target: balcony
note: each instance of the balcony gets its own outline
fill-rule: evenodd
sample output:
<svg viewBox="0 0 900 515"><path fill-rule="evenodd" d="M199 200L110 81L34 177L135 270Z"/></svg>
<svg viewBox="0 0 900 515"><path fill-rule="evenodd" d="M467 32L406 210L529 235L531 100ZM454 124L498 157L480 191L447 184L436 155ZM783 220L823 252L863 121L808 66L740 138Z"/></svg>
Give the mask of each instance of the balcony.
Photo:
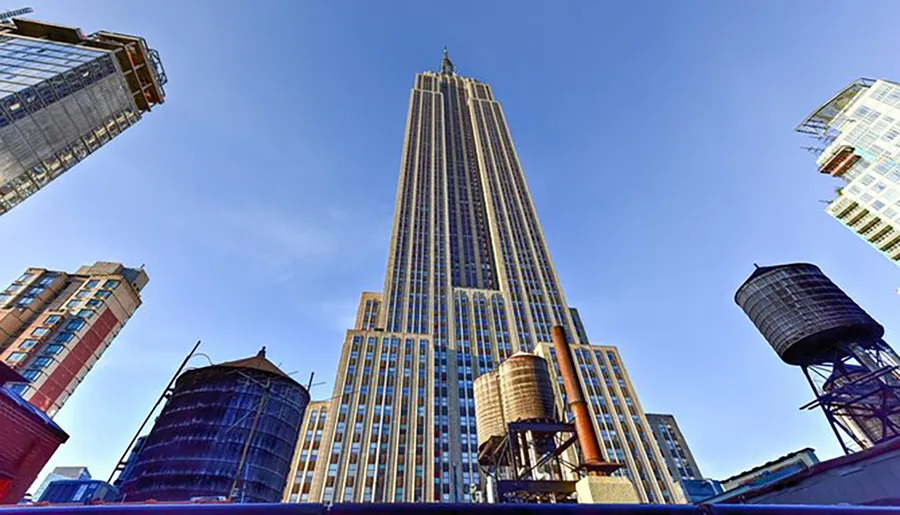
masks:
<svg viewBox="0 0 900 515"><path fill-rule="evenodd" d="M855 153L855 148L850 146L844 145L839 148L819 169L820 173L830 175L834 177L840 177L856 164L861 157Z"/></svg>

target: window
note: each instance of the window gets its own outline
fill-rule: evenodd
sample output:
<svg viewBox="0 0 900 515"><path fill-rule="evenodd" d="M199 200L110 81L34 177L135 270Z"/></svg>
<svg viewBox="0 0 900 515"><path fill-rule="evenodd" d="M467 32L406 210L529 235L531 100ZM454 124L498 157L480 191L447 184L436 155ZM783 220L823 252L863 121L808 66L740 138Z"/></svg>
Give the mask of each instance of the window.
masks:
<svg viewBox="0 0 900 515"><path fill-rule="evenodd" d="M19 362L23 360L28 355L23 352L13 352L8 355L6 359L6 363L14 364Z"/></svg>
<svg viewBox="0 0 900 515"><path fill-rule="evenodd" d="M20 384L15 384L9 387L8 387L10 391L16 394L21 395L27 390L29 386L27 384L23 384L19 383Z"/></svg>
<svg viewBox="0 0 900 515"><path fill-rule="evenodd" d="M96 287L99 283L99 280L91 280L86 283L84 287L87 289L92 289Z"/></svg>
<svg viewBox="0 0 900 515"><path fill-rule="evenodd" d="M39 370L33 369L28 369L22 373L22 376L29 381L32 381L38 378L41 372Z"/></svg>
<svg viewBox="0 0 900 515"><path fill-rule="evenodd" d="M72 340L74 336L74 334L70 332L59 332L54 339L54 343L66 343Z"/></svg>
<svg viewBox="0 0 900 515"><path fill-rule="evenodd" d="M31 279L32 276L33 275L29 273L25 273L17 279L17 282L26 282Z"/></svg>
<svg viewBox="0 0 900 515"><path fill-rule="evenodd" d="M42 356L35 359L32 365L37 368L41 368L45 367L50 364L53 360L53 358Z"/></svg>
<svg viewBox="0 0 900 515"><path fill-rule="evenodd" d="M111 295L111 291L107 290L98 290L94 296L96 298L107 298Z"/></svg>
<svg viewBox="0 0 900 515"><path fill-rule="evenodd" d="M65 326L67 330L72 331L76 331L80 329L85 325L85 321L80 318L70 320L66 326Z"/></svg>
<svg viewBox="0 0 900 515"><path fill-rule="evenodd" d="M32 339L26 339L20 343L19 348L25 350L33 348L38 342L38 340Z"/></svg>
<svg viewBox="0 0 900 515"><path fill-rule="evenodd" d="M120 283L120 282L121 281L109 279L111 280L107 280L103 285L103 288L112 290L116 288Z"/></svg>
<svg viewBox="0 0 900 515"><path fill-rule="evenodd" d="M83 309L79 311L77 315L86 319L88 319L92 318L95 314L95 312L91 310L85 309Z"/></svg>
<svg viewBox="0 0 900 515"><path fill-rule="evenodd" d="M50 331L46 328L40 327L42 328L37 328L32 331L32 336L40 337L45 335Z"/></svg>
<svg viewBox="0 0 900 515"><path fill-rule="evenodd" d="M17 300L16 304L17 306L22 307L30 305L34 300L34 298L28 297L24 297Z"/></svg>
<svg viewBox="0 0 900 515"><path fill-rule="evenodd" d="M97 299L91 299L87 301L85 305L88 307L98 307L103 305L104 301Z"/></svg>
<svg viewBox="0 0 900 515"><path fill-rule="evenodd" d="M47 325L51 325L57 323L61 317L58 315L50 315L45 319L44 324Z"/></svg>
<svg viewBox="0 0 900 515"><path fill-rule="evenodd" d="M56 355L60 353L64 347L58 344L51 344L46 347L44 351L44 355Z"/></svg>
<svg viewBox="0 0 900 515"><path fill-rule="evenodd" d="M72 309L76 308L80 305L80 301L78 300L72 300L66 303L67 310L68 309Z"/></svg>
<svg viewBox="0 0 900 515"><path fill-rule="evenodd" d="M89 295L89 291L83 290L81 291L80 291L76 294L76 298L80 298L79 299L87 297Z"/></svg>

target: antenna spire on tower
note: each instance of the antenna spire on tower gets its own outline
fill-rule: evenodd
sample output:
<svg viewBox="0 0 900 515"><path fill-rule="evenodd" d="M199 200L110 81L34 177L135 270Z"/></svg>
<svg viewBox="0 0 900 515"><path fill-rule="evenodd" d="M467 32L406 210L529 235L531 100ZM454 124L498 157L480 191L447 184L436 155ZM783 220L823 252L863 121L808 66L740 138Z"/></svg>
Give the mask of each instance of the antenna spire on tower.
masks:
<svg viewBox="0 0 900 515"><path fill-rule="evenodd" d="M450 59L447 47L444 45L443 52L443 56L441 64L441 73L453 74L455 71L455 67Z"/></svg>

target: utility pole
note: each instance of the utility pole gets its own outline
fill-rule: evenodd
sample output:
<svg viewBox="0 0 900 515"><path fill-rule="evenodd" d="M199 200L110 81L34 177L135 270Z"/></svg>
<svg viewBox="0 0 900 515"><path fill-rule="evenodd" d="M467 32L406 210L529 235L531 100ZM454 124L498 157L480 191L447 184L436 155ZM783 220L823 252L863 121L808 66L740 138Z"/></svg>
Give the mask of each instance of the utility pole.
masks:
<svg viewBox="0 0 900 515"><path fill-rule="evenodd" d="M170 391L177 379L181 374L188 362L195 354L197 349L200 345L202 341L198 340L176 371L159 397L134 435L131 441L124 451L107 481L111 484L116 473L122 470L127 457L134 444L160 404Z"/></svg>
<svg viewBox="0 0 900 515"><path fill-rule="evenodd" d="M263 388L263 393L258 404L256 413L249 433L244 445L243 451L239 462L227 500L232 501L237 491L239 480L252 442L258 427L259 420L268 401L270 393L270 380L267 381Z"/></svg>

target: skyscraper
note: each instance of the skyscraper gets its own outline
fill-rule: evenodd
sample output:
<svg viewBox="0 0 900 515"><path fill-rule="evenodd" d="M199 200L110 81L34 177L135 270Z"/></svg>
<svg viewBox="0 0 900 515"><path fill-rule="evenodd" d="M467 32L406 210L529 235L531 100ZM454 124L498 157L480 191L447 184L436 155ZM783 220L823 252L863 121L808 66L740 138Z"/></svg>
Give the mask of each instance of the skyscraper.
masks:
<svg viewBox="0 0 900 515"><path fill-rule="evenodd" d="M844 88L821 106L799 125L796 131L812 136L817 142L809 149L819 155L816 160L819 172L839 179L841 185L835 188L836 197L827 204L826 212L855 232L869 244L896 263L900 262L900 153L900 83L884 80L858 79Z"/></svg>
<svg viewBox="0 0 900 515"><path fill-rule="evenodd" d="M85 377L141 303L140 292L149 280L145 270L128 268L118 263L97 262L93 265L80 267L74 274L31 267L0 294L0 359L18 371L31 382L14 386L24 398L53 417Z"/></svg>
<svg viewBox="0 0 900 515"><path fill-rule="evenodd" d="M46 185L136 122L155 105L164 102L163 86L166 80L158 54L140 37L102 31L86 36L79 29L29 20L15 19L7 23L0 23L0 175L0 214L4 213Z"/></svg>
<svg viewBox="0 0 900 515"><path fill-rule="evenodd" d="M686 497L692 502L698 502L721 492L721 487L716 481L704 479L683 434L680 429L674 416L669 414L648 414L647 418L670 473L674 479L679 482Z"/></svg>
<svg viewBox="0 0 900 515"><path fill-rule="evenodd" d="M699 468L681 431L674 417L668 414L648 414L646 416L672 476L678 479L698 479L702 478Z"/></svg>
<svg viewBox="0 0 900 515"><path fill-rule="evenodd" d="M588 345L581 329L577 332L547 247L502 110L489 84L458 75L446 51L439 72L418 73L410 97L396 205L383 294L363 293L355 326L346 334L318 462L315 466L309 500L329 502L400 501L467 501L484 486L478 469L473 380L519 350L533 351L554 362L550 329L557 324L566 327L608 459L626 464L620 473L632 478L641 500L660 503L680 501L616 349ZM559 373L553 372L560 413L565 413Z"/></svg>

